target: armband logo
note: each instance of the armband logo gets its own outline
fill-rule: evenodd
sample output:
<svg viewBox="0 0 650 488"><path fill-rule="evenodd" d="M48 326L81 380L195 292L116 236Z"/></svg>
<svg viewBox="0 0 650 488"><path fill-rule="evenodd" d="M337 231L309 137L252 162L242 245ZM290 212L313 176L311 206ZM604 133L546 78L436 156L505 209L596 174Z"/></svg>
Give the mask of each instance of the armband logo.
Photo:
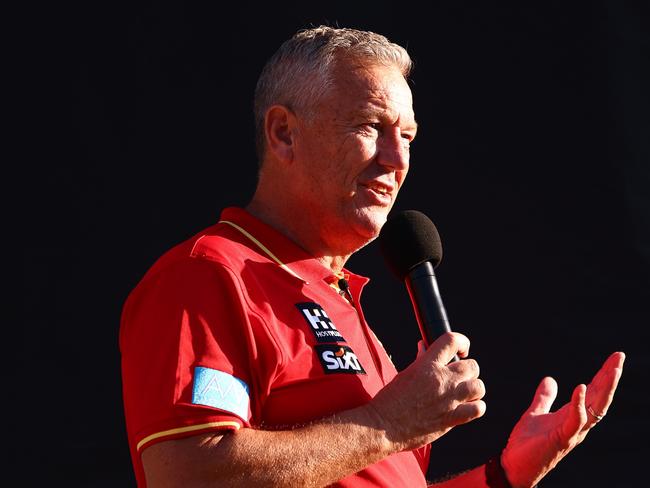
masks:
<svg viewBox="0 0 650 488"><path fill-rule="evenodd" d="M351 374L367 374L362 366L358 358L349 346L327 345L316 345L315 348L321 364L326 374L342 373Z"/></svg>
<svg viewBox="0 0 650 488"><path fill-rule="evenodd" d="M249 387L245 382L227 373L217 370L205 367L197 366L194 370L193 386L192 391L192 404L209 406L232 413L247 421L250 419L250 404Z"/></svg>
<svg viewBox="0 0 650 488"><path fill-rule="evenodd" d="M325 311L319 304L312 302L303 302L295 305L307 323L309 328L312 332L319 343L326 343L347 342L345 340Z"/></svg>

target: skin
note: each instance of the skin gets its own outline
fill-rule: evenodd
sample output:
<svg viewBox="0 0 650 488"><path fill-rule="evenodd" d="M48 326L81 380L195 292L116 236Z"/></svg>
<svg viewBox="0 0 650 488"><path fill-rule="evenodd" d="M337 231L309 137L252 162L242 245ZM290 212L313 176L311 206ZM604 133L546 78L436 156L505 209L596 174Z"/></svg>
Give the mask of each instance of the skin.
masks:
<svg viewBox="0 0 650 488"><path fill-rule="evenodd" d="M347 62L337 65L334 88L317 103L314 120L276 104L267 111L265 122L267 149L256 193L247 210L295 241L333 271L338 273L351 254L377 236L409 171L409 145L417 131L409 86L396 68ZM211 433L157 443L144 449L142 459L149 487L258 486L325 486L397 452L426 445L458 426L482 416L486 411L484 383L479 379L479 365L468 358L469 338L457 333L444 334L365 405L289 431L266 431L246 428L230 434ZM623 353L613 353L588 386L577 385L571 402L551 414L550 408L558 390L554 380L546 378L540 383L531 405L514 428L500 459L513 488L533 486L587 435L596 420L585 411L588 404L597 412L607 412L622 371ZM486 487L482 466L435 487ZM455 354L462 360L448 363Z"/></svg>
<svg viewBox="0 0 650 488"><path fill-rule="evenodd" d="M364 67L354 64L340 67L336 70L336 85L320 102L315 112L319 115L312 120L281 106L273 106L267 114L266 125L268 156L263 164L257 190L248 210L289 237L334 271L339 271L351 254L377 237L407 174L409 165L409 146L417 131L412 104L411 90L398 69L379 66ZM382 196L375 190L386 191Z"/></svg>
<svg viewBox="0 0 650 488"><path fill-rule="evenodd" d="M623 352L616 352L610 355L588 386L581 384L575 387L571 400L555 412L549 411L557 395L557 383L552 377L546 377L540 382L531 404L515 426L501 457L501 462L513 487L535 486L560 460L585 439L590 430L599 420L586 410L589 405L597 415L606 415L611 403L622 373L625 356Z"/></svg>
<svg viewBox="0 0 650 488"><path fill-rule="evenodd" d="M480 399L485 393L483 384L478 378L478 365L471 358L446 365L454 354L466 357L470 341L460 334L449 333L439 339L417 360L383 389L370 403L303 427L288 431L268 431L244 429L228 435L209 434L154 444L143 451L142 458L149 487L201 487L206 486L247 487L251 486L306 487L325 486L399 451L424 445L435 440L457 425L471 421L484 413L485 405ZM412 403L418 405L417 409L412 408Z"/></svg>

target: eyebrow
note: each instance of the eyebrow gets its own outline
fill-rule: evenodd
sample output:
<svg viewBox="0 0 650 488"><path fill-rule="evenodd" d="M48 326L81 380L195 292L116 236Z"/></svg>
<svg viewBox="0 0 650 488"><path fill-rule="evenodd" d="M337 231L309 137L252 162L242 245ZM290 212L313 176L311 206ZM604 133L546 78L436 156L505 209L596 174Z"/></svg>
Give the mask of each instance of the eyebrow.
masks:
<svg viewBox="0 0 650 488"><path fill-rule="evenodd" d="M386 118L387 110L383 108L377 108L371 105L364 108L359 111L357 116L362 118L367 117L371 117ZM408 125L404 127L407 130L411 130L418 131L419 125L414 117L411 124L410 120Z"/></svg>

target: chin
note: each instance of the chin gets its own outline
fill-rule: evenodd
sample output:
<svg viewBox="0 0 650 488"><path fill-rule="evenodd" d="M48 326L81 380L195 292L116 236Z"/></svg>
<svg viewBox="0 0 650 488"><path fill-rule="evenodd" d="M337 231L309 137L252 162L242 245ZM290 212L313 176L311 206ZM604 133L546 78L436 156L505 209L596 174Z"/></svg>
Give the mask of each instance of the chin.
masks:
<svg viewBox="0 0 650 488"><path fill-rule="evenodd" d="M371 211L367 209L362 209L357 215L354 227L357 233L369 242L375 239L379 234L387 219L387 211Z"/></svg>

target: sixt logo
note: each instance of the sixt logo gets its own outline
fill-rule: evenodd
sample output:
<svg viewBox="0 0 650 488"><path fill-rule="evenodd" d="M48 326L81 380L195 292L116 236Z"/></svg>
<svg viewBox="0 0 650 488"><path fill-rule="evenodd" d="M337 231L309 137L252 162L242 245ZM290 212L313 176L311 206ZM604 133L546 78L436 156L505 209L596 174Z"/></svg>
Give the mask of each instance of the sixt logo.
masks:
<svg viewBox="0 0 650 488"><path fill-rule="evenodd" d="M355 354L350 347L334 345L316 345L315 347L320 361L326 374L338 373L357 374L366 374L366 372Z"/></svg>
<svg viewBox="0 0 650 488"><path fill-rule="evenodd" d="M329 317L322 307L318 304L313 302L296 303L295 305L307 323L310 329L318 342L326 342L330 343L337 342L346 342Z"/></svg>

